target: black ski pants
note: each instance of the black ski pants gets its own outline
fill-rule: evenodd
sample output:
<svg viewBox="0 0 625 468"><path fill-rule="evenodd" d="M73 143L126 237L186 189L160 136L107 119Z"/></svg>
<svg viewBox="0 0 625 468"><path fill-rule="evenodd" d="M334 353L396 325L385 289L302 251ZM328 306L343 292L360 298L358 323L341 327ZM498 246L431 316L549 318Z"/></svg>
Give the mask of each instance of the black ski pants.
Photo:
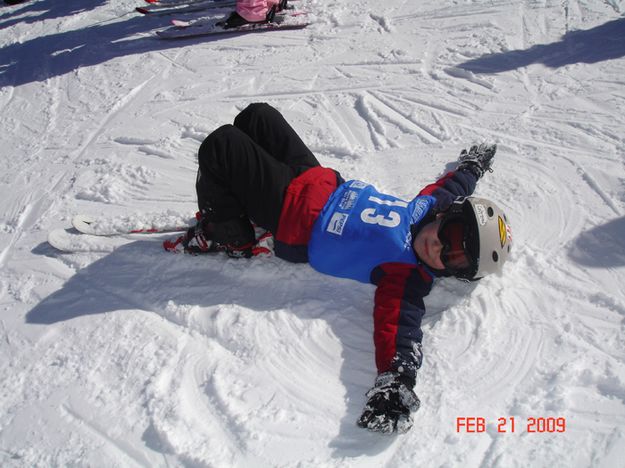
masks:
<svg viewBox="0 0 625 468"><path fill-rule="evenodd" d="M209 135L200 146L198 157L199 167L196 182L196 189L199 208L211 222L227 221L244 215L262 227L276 233L286 190L293 179L312 167L319 166L319 162L284 118L276 109L265 103L256 103L250 105L235 118L234 125L224 125Z"/></svg>

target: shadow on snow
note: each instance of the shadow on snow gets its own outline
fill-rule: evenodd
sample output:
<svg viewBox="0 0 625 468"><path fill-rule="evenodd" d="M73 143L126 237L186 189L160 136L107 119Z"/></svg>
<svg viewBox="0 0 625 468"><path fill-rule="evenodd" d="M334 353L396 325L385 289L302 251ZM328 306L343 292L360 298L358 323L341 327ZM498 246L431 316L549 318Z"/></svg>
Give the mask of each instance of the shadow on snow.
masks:
<svg viewBox="0 0 625 468"><path fill-rule="evenodd" d="M342 345L340 379L345 388L345 413L341 421L339 433L330 444L336 458L379 454L395 441L395 437L384 437L364 431L355 425L365 401L364 394L372 384L375 376L372 309L374 287L347 280L340 280L319 274L306 265L295 265L276 259L231 260L224 257L204 257L174 256L155 250L155 240L141 240L124 245L76 273L60 289L41 301L26 316L27 323L48 325L80 317L111 312L154 313L179 326L193 327L184 315L192 306L207 307L225 304L236 304L258 313L286 309L302 320L324 319ZM426 320L429 324L440 319L442 311L457 302L466 290L457 294L445 294L443 298L436 298ZM34 249L32 253L57 258L60 254L44 242ZM152 433L150 447L167 447L167 441L153 441ZM201 333L211 333L204 330L195 330Z"/></svg>
<svg viewBox="0 0 625 468"><path fill-rule="evenodd" d="M82 28L34 38L21 42L16 42L0 49L0 87L9 86L16 86L60 76L77 69L103 63L114 58L173 48L196 43L218 40L219 36L169 40L160 39L155 36L144 36L158 29L162 29L169 26L169 17L153 17L132 12L127 13L132 16L125 20L114 18ZM0 28L5 28L19 22L31 23L79 13L99 6L104 0L87 0L80 2L59 2L55 0L40 0L18 11L11 9L10 13L21 13L25 11L40 12L40 14L19 19L6 19L7 14L0 15ZM80 3L80 8L68 4Z"/></svg>
<svg viewBox="0 0 625 468"><path fill-rule="evenodd" d="M3 8L0 8L0 29L4 29L19 23L26 24L32 24L44 20L50 20L68 16L92 10L105 3L105 0L83 0L79 2L73 1L64 1L60 2L52 0L41 0L39 1L32 1L12 6L2 4Z"/></svg>
<svg viewBox="0 0 625 468"><path fill-rule="evenodd" d="M625 216L611 221L603 225L598 226L580 234L575 241L569 250L569 257L580 264L594 268L605 268L625 266Z"/></svg>
<svg viewBox="0 0 625 468"><path fill-rule="evenodd" d="M560 41L544 45L536 45L526 50L516 50L485 55L462 63L457 67L476 73L498 73L520 68L539 63L551 68L556 68L577 63L586 63L591 64L603 61L621 58L625 55L625 18L620 18L588 30L578 30L569 32L562 37Z"/></svg>

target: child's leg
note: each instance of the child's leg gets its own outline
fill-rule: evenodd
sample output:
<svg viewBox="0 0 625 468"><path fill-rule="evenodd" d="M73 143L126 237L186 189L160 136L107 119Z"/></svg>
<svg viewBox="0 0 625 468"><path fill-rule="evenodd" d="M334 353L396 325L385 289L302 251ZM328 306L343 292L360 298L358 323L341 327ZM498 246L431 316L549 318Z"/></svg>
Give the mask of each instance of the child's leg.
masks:
<svg viewBox="0 0 625 468"><path fill-rule="evenodd" d="M313 167L320 165L316 158L280 113L276 109L265 103L256 103L250 105L235 118L234 125L245 133L275 159L292 168L294 177Z"/></svg>
<svg viewBox="0 0 625 468"><path fill-rule="evenodd" d="M199 168L196 183L199 208L211 222L222 222L245 216L264 228L274 232L277 228L286 189L294 177L293 170L273 157L241 130L231 125L225 125L209 135L201 145L198 155Z"/></svg>

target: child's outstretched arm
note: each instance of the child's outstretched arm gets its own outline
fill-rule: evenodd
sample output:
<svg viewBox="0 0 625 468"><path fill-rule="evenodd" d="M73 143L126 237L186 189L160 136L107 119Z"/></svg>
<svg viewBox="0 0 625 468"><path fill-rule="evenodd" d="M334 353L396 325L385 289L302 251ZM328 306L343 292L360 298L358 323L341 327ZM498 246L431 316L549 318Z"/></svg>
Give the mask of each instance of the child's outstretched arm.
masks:
<svg viewBox="0 0 625 468"><path fill-rule="evenodd" d="M397 263L387 263L375 268L371 278L373 283L377 285L374 310L374 339L378 374L374 386L367 394L368 401L358 422L359 426L377 432L406 432L412 425L412 413L419 408L420 402L413 389L422 360L421 343L422 339L421 322L425 309L423 298L430 292L433 276L421 265L416 266ZM430 195L436 198L434 213L445 211L457 198L471 195L475 189L477 181L491 168L497 145L482 144L461 152L456 170L448 173L436 182L425 187L418 195Z"/></svg>
<svg viewBox="0 0 625 468"><path fill-rule="evenodd" d="M455 171L452 171L446 174L434 183L429 185L422 189L419 195L429 195L433 196L438 200L434 208L438 211L445 211L456 198L470 196L474 191L478 180L483 176L486 171L490 172L497 147L496 145L481 144L473 146L467 151L466 149L462 151L458 159L458 166Z"/></svg>
<svg viewBox="0 0 625 468"><path fill-rule="evenodd" d="M358 422L359 426L377 432L406 432L412 425L412 413L418 409L420 403L413 391L417 372L422 362L421 343L422 337L421 320L425 312L423 297L430 292L432 277L419 267L402 264L384 264L374 270L373 279L377 285L374 308L374 336L376 363L378 374L374 387L367 393L368 400L362 415Z"/></svg>

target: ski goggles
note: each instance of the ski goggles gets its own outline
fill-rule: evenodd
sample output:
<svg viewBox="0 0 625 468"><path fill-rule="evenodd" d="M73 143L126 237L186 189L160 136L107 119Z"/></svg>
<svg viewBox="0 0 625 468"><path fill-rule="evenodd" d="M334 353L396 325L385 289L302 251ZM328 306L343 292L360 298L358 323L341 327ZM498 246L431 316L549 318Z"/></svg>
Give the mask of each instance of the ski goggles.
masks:
<svg viewBox="0 0 625 468"><path fill-rule="evenodd" d="M470 278L476 269L476 259L472 254L469 246L472 237L470 228L465 219L461 216L448 216L442 220L438 230L438 237L442 244L441 259L446 271L454 276Z"/></svg>

